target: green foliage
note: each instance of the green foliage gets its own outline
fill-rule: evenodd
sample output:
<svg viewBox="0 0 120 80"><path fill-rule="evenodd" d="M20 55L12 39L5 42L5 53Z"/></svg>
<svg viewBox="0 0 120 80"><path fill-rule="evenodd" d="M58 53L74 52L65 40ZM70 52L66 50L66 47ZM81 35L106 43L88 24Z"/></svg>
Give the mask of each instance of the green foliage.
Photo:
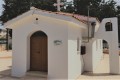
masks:
<svg viewBox="0 0 120 80"><path fill-rule="evenodd" d="M75 13L83 15L83 14L86 15L87 15L87 8L89 4L90 0L74 0L75 12Z"/></svg>
<svg viewBox="0 0 120 80"><path fill-rule="evenodd" d="M99 14L100 13L99 15L101 16L99 18L101 19L111 17L115 17L117 14L116 5L115 7L116 3L114 0L112 0L107 2L106 2L101 5L100 8Z"/></svg>
<svg viewBox="0 0 120 80"><path fill-rule="evenodd" d="M74 4L74 7L72 7L72 5L69 5L68 10L67 7L65 11L67 12L71 12L72 13L73 12L77 14L84 15L86 15L87 17L88 13L88 9L89 7L89 12L90 16L97 17L100 19L98 20L102 20L103 18L114 17L118 15L119 13L120 15L120 7L119 5L116 9L116 2L114 0L110 0L106 2L104 1L106 0L74 0L73 4Z"/></svg>
<svg viewBox="0 0 120 80"><path fill-rule="evenodd" d="M74 13L74 9L75 10L73 2L72 1L70 2L64 2L64 5L61 9L61 11L65 12Z"/></svg>
<svg viewBox="0 0 120 80"><path fill-rule="evenodd" d="M3 0L4 2L3 6L4 10L2 13L1 17L0 15L0 20L2 24L8 21L9 20L10 20L15 17L29 10L31 6L33 6L37 8L51 11L56 11L56 7L53 6L54 3L56 3L56 0Z"/></svg>
<svg viewBox="0 0 120 80"><path fill-rule="evenodd" d="M74 13L84 15L88 15L88 6L89 8L90 16L97 17L101 20L104 18L110 17L114 17L119 15L120 13L120 6L116 7L116 2L114 0L110 0L106 2L104 1L106 0L74 0L74 2L70 2L65 4L62 8L62 11L65 12ZM54 2L55 4L57 0L3 0L5 4L3 4L4 11L3 12L1 16L0 15L0 19L1 23L4 23L13 18L29 10L31 6L33 6L40 9L51 11L56 11L56 7L53 6ZM62 2L66 2L66 0L61 0Z"/></svg>

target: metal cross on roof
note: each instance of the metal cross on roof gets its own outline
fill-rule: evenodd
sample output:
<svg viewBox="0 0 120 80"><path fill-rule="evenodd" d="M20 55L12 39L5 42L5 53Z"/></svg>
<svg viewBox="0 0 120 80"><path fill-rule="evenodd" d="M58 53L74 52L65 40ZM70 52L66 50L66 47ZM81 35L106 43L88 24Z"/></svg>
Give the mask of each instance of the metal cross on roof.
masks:
<svg viewBox="0 0 120 80"><path fill-rule="evenodd" d="M65 4L60 1L62 0L57 0L57 3L54 3L54 6L57 6L57 11L60 11L62 9L60 7Z"/></svg>

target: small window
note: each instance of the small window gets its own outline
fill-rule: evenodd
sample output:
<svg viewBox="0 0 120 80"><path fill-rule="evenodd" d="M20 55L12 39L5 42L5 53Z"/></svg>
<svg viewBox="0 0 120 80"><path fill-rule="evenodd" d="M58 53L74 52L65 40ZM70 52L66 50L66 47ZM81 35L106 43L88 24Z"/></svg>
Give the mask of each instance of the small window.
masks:
<svg viewBox="0 0 120 80"><path fill-rule="evenodd" d="M107 22L105 26L106 31L112 31L112 23L111 22Z"/></svg>

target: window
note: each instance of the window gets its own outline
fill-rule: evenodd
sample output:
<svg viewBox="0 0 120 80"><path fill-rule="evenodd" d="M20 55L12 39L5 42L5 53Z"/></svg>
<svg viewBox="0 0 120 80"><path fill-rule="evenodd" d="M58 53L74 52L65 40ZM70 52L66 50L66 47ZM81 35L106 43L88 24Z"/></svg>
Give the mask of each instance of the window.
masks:
<svg viewBox="0 0 120 80"><path fill-rule="evenodd" d="M86 53L86 46L81 46L81 55L87 54Z"/></svg>
<svg viewBox="0 0 120 80"><path fill-rule="evenodd" d="M112 31L112 23L111 22L107 22L105 25L106 32L107 31Z"/></svg>

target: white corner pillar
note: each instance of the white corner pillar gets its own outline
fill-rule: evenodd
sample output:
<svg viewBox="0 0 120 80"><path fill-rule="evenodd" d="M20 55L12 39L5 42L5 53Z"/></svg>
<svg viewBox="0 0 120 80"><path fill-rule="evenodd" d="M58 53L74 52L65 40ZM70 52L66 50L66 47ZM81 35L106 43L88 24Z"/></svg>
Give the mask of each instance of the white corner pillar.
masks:
<svg viewBox="0 0 120 80"><path fill-rule="evenodd" d="M109 56L110 70L110 74L119 74L120 73L119 70L120 72L119 68L120 70L119 65L119 54L118 43L116 42L112 43L114 42L112 40L109 44Z"/></svg>

